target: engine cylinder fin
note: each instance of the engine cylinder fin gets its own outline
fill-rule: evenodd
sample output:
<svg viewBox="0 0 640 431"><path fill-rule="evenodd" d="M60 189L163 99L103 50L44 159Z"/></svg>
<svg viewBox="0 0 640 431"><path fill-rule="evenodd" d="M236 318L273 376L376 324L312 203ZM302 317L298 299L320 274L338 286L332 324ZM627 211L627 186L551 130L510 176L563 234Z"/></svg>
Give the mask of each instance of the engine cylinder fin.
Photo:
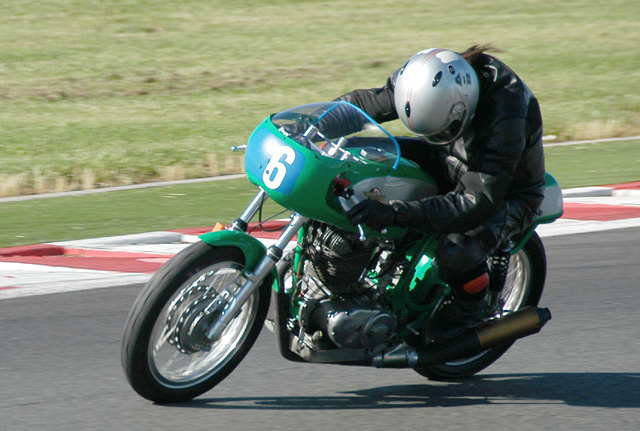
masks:
<svg viewBox="0 0 640 431"><path fill-rule="evenodd" d="M309 230L308 249L310 260L309 271L311 276L318 280L334 294L342 296L348 296L361 293L358 289L358 281L371 260L373 251L376 243L369 242L362 243L355 234L348 232L323 224L318 224Z"/></svg>

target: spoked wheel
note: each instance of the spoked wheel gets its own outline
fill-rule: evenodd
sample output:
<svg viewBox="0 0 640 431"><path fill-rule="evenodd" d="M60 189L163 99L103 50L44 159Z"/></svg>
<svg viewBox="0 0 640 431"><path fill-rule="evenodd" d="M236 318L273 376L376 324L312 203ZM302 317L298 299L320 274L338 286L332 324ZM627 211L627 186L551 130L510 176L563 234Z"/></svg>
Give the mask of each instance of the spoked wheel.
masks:
<svg viewBox="0 0 640 431"><path fill-rule="evenodd" d="M219 338L211 341L204 335L220 314L221 304L243 284L244 255L236 247L214 247L200 241L179 253L154 275L135 302L126 323L122 351L123 368L132 387L142 396L150 400L163 403L187 401L209 390L229 375L245 356L259 335L269 307L270 295L270 283L264 283L246 301L238 314L227 326Z"/></svg>
<svg viewBox="0 0 640 431"><path fill-rule="evenodd" d="M543 291L546 275L546 258L543 245L538 235L534 233L525 246L511 257L506 282L501 294L501 299L504 304L503 310L505 314L529 306L537 306ZM509 343L486 350L476 356L440 364L416 368L415 371L424 376L434 380L448 380L468 377L484 369L493 363L509 349L513 343Z"/></svg>

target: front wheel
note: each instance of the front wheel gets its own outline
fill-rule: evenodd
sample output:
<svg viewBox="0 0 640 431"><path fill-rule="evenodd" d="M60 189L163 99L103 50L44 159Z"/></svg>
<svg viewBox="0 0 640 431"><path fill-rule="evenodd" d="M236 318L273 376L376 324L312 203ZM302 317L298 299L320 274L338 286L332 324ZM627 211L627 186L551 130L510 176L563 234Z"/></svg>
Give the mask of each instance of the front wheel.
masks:
<svg viewBox="0 0 640 431"><path fill-rule="evenodd" d="M219 339L212 342L203 335L216 319L217 305L243 284L244 254L236 247L215 247L200 241L177 254L155 274L135 301L126 323L122 349L122 363L127 378L134 390L147 399L162 403L187 401L209 390L229 375L245 356L259 335L269 307L270 287L268 282L263 282L244 304L236 317L227 325Z"/></svg>
<svg viewBox="0 0 640 431"><path fill-rule="evenodd" d="M518 252L511 256L507 278L501 294L505 312L517 311L527 306L537 306L543 291L546 275L546 256L542 242L536 232ZM473 357L425 367L415 368L415 371L424 376L434 380L448 380L466 378L484 369L493 363L509 349L513 343L509 343L486 350Z"/></svg>

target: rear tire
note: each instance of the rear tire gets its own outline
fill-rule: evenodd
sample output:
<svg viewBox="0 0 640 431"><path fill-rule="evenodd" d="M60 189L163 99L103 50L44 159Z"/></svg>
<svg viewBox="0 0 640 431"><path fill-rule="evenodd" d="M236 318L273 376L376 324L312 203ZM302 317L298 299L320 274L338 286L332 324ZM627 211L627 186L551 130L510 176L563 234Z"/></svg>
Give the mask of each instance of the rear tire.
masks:
<svg viewBox="0 0 640 431"><path fill-rule="evenodd" d="M516 311L527 306L537 306L542 294L546 277L546 257L543 245L538 235L534 232L533 236L528 240L524 247L511 257L507 279L501 295L505 303L504 311ZM432 380L452 380L465 378L475 374L489 366L498 359L511 347L513 343L508 343L487 350L473 357L425 367L415 368L416 372Z"/></svg>
<svg viewBox="0 0 640 431"><path fill-rule="evenodd" d="M178 253L154 275L135 301L126 322L122 348L122 362L125 374L132 388L143 397L156 402L167 403L187 401L211 389L229 375L247 354L260 333L269 307L270 295L270 280L265 280L243 305L241 311L226 327L220 339L212 343L203 336L206 330L204 309L213 302L218 294L228 288L244 281L242 274L245 260L242 252L236 247L215 247L203 242L199 242Z"/></svg>

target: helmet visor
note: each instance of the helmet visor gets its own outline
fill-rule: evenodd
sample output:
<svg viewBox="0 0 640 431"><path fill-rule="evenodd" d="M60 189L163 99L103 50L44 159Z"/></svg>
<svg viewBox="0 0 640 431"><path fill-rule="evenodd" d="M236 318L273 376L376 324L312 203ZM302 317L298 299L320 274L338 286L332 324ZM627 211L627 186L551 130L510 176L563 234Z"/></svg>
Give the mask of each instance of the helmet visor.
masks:
<svg viewBox="0 0 640 431"><path fill-rule="evenodd" d="M447 144L458 138L463 133L463 127L467 113L466 106L462 103L457 103L452 108L447 118L447 126L442 130L434 134L425 136L426 141L432 144L439 145Z"/></svg>

